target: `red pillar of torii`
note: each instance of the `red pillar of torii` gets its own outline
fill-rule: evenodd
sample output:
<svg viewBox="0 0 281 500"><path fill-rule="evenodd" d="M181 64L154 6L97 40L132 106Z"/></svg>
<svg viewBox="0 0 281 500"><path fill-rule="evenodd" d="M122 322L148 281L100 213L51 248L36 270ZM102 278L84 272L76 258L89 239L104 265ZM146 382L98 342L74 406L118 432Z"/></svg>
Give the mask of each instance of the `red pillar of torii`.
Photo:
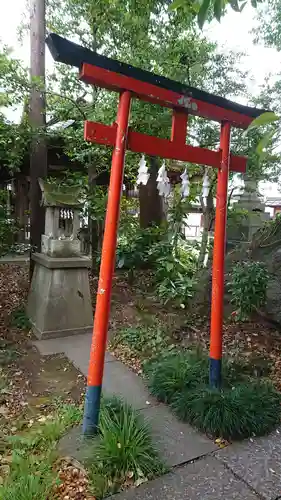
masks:
<svg viewBox="0 0 281 500"><path fill-rule="evenodd" d="M230 101L114 60L102 56L66 40L55 34L50 34L47 43L55 60L79 67L81 80L90 84L118 92L120 96L116 122L110 126L89 121L85 122L85 140L114 147L113 151L106 217L92 341L89 366L83 430L86 435L97 432L110 307L112 282L114 270L120 204L124 171L124 162L126 149L139 153L205 165L218 169L212 284L211 330L210 335L210 387L221 387L221 373L225 248L228 178L230 170L242 173L246 171L246 158L232 155L230 151L230 141L231 127L247 128L252 120L265 111L239 105ZM172 109L172 127L170 140L135 132L129 128L130 109L131 101L135 98ZM187 124L189 114L220 122L221 126L220 147L218 151L186 145Z"/></svg>

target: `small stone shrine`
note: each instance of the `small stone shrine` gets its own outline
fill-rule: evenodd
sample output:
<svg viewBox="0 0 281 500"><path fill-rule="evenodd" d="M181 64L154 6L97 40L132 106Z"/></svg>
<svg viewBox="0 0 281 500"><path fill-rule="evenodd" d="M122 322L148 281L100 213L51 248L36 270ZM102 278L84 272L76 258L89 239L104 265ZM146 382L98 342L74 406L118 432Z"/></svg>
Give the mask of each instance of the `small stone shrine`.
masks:
<svg viewBox="0 0 281 500"><path fill-rule="evenodd" d="M80 191L77 187L59 187L55 184L40 180L39 182L42 192L42 202L46 208L45 221L45 233L42 237L42 253L34 253L31 258L36 262L28 299L27 312L35 334L40 339L44 338L57 337L89 332L92 330L93 316L88 275L88 269L91 264L89 258L81 255L80 248L80 241L77 236L80 226L79 212L81 208Z"/></svg>
<svg viewBox="0 0 281 500"><path fill-rule="evenodd" d="M244 177L244 188L242 188L239 194L234 197L238 200L237 201L234 208L245 211L245 215L241 219L241 221L237 222L235 226L227 227L227 241L230 246L236 246L236 244L247 243L251 241L252 237L263 224L270 219L270 215L265 212L265 205L262 201L262 199L258 189L258 182L246 175Z"/></svg>

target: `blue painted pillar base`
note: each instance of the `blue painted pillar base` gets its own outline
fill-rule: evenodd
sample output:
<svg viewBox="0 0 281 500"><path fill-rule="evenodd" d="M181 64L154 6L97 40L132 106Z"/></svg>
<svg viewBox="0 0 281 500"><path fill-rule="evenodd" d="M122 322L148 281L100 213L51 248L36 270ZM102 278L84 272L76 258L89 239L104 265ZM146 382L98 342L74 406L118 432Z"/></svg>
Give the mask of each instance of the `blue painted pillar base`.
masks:
<svg viewBox="0 0 281 500"><path fill-rule="evenodd" d="M95 435L98 431L99 416L100 406L101 392L102 386L88 386L86 392L84 413L83 426L83 434L87 436Z"/></svg>
<svg viewBox="0 0 281 500"><path fill-rule="evenodd" d="M222 376L221 375L221 368L222 364L221 359L219 360L211 358L210 359L210 364L209 379L210 387L220 389L221 387Z"/></svg>

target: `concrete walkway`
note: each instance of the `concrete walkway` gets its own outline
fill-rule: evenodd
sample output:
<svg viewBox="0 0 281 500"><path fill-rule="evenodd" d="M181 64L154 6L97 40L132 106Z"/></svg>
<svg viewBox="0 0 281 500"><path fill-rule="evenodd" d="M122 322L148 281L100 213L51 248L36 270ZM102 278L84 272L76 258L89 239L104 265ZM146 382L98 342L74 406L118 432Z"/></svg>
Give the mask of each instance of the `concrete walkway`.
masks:
<svg viewBox="0 0 281 500"><path fill-rule="evenodd" d="M141 500L239 500L276 500L281 497L281 430L266 438L252 440L232 445L221 450L210 440L186 424L179 422L166 406L158 403L149 393L141 379L113 356L107 352L105 367L103 390L107 395L118 395L128 402L143 414L151 428L154 441L164 462L172 468L172 472L160 478L141 486L137 489L122 493L116 496L116 500L130 499ZM68 337L34 342L42 355L64 353L83 374L87 375L91 339L91 335L81 335L74 337Z"/></svg>

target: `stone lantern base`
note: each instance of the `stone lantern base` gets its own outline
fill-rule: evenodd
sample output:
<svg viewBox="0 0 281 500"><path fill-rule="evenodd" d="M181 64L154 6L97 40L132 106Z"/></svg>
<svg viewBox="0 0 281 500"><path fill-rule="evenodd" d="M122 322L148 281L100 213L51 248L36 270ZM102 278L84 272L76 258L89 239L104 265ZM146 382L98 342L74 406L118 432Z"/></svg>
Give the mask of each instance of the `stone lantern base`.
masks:
<svg viewBox="0 0 281 500"><path fill-rule="evenodd" d="M88 275L88 269L90 266L90 259L81 256L64 258L54 257L39 253L35 253L32 257L35 262L35 267L28 299L27 312L32 325L33 331L39 339L67 336L91 332L93 327L93 312L92 308Z"/></svg>

